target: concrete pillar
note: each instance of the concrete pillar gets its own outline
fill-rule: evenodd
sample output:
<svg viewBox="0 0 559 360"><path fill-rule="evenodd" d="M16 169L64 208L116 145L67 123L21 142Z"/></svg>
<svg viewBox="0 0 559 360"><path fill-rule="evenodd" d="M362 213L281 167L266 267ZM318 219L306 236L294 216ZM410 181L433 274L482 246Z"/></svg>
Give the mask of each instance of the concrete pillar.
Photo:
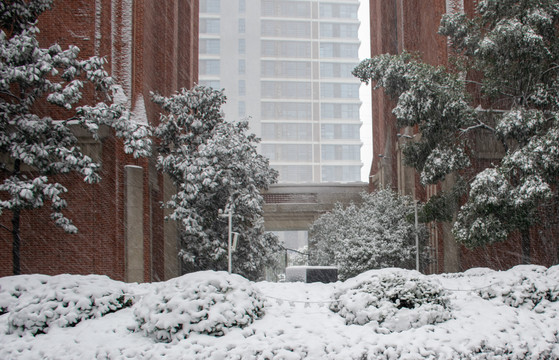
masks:
<svg viewBox="0 0 559 360"><path fill-rule="evenodd" d="M128 165L125 168L125 222L126 282L144 282L144 243L143 220L143 202L144 190L143 167Z"/></svg>
<svg viewBox="0 0 559 360"><path fill-rule="evenodd" d="M176 222L172 220L169 220L164 222L164 260L165 266L164 273L165 279L168 279L176 277L180 275L180 264L178 256L178 253L180 249L178 226ZM176 192L176 187L167 175L164 175L164 182L163 186L164 190L164 201L168 201ZM170 210L166 209L165 214L166 216L170 214Z"/></svg>
<svg viewBox="0 0 559 360"><path fill-rule="evenodd" d="M460 245L456 241L451 231L453 224L456 220L456 213L454 213L452 222L443 222L442 227L444 260L443 271L448 273L459 272L461 271L460 260ZM456 182L456 176L450 173L442 183L441 187L443 191L450 191Z"/></svg>

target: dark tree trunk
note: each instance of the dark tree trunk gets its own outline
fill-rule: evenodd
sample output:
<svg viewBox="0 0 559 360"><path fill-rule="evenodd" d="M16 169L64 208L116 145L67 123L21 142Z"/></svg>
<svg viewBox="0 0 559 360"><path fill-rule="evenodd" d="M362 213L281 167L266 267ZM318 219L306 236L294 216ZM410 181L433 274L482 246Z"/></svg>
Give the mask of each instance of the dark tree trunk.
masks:
<svg viewBox="0 0 559 360"><path fill-rule="evenodd" d="M13 275L21 275L20 254L21 239L20 236L20 221L21 209L16 209L12 211L12 235L13 245L12 249L13 263ZM13 175L17 176L20 172L21 162L20 160L14 160L14 168Z"/></svg>
<svg viewBox="0 0 559 360"><path fill-rule="evenodd" d="M531 263L530 246L531 245L530 240L530 233L529 229L523 229L525 230L521 230L521 263L524 264L529 264Z"/></svg>
<svg viewBox="0 0 559 360"><path fill-rule="evenodd" d="M13 246L12 250L13 260L13 275L21 275L20 256L20 248L21 244L20 233L20 211L18 210L13 211L12 224L12 232Z"/></svg>

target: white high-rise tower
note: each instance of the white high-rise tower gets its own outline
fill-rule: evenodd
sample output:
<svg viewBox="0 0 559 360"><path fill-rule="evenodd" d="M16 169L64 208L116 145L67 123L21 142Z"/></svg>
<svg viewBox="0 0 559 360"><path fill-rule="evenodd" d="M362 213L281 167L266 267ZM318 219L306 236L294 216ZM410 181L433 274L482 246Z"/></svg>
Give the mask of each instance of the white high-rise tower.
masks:
<svg viewBox="0 0 559 360"><path fill-rule="evenodd" d="M350 73L358 62L359 39L358 0L200 0L199 83L225 89L228 100L224 110L228 121L249 117L251 131L262 138L261 153L270 158L272 166L280 172L280 182L294 183L351 182L360 180L361 160L359 81Z"/></svg>

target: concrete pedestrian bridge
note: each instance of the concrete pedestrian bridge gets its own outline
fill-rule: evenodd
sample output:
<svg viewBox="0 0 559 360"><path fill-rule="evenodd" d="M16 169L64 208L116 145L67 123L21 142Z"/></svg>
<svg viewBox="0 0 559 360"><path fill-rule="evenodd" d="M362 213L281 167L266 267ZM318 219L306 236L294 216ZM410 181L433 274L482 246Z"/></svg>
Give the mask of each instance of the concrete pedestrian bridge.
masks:
<svg viewBox="0 0 559 360"><path fill-rule="evenodd" d="M308 230L309 226L321 215L326 212L330 211L337 202L347 205L351 202L358 203L362 202L360 194L368 190L368 184L363 182L355 182L353 183L327 183L305 184L274 184L268 190L263 193L264 201L264 214L265 226L267 231L281 231Z"/></svg>

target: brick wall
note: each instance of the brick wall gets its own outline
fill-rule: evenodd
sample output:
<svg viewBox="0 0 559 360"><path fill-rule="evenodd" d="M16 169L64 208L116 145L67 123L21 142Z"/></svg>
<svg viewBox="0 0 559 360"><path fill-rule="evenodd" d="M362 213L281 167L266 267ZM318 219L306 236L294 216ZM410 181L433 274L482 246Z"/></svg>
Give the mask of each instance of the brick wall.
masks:
<svg viewBox="0 0 559 360"><path fill-rule="evenodd" d="M371 32L371 56L388 53L396 54L405 50L419 55L426 62L433 65L448 65L448 50L445 38L437 34L441 16L447 11L446 6L454 2L443 0L370 0ZM391 113L396 103L384 94L382 89L372 91L373 133L373 162L371 168L370 190L383 186L411 195L423 201L443 188L448 188L453 180L439 185L427 193L425 188L420 185L417 173L410 171L404 167L401 160L400 145L403 140L397 138L396 119ZM509 241L471 251L456 244L450 232L451 224L430 224L432 246L439 252L433 256L438 261L430 268L434 272L462 271L471 267L484 266L500 269L506 269L519 263L521 251L519 234L513 234ZM559 256L558 245L559 226L555 212L549 211L552 215L539 226L531 231L531 248L532 262L548 266L557 262ZM486 146L484 158L475 160L474 170L479 171L490 165L491 161L497 161L503 152L496 148L487 148L490 144L476 138L479 145ZM475 11L475 0L456 1L463 5L463 11L472 17ZM474 87L470 87L474 100L479 102L480 95ZM408 134L416 133L418 129L405 129ZM479 74L468 74L473 78L479 78Z"/></svg>
<svg viewBox="0 0 559 360"><path fill-rule="evenodd" d="M53 10L44 13L39 19L40 43L45 48L56 42L64 49L70 44L78 46L84 58L95 55L105 57L107 61L105 69L122 85L130 100L130 109L140 109L143 100L147 121L157 125L160 110L149 100L149 93L153 91L168 95L182 87L190 88L197 79L197 56L198 0L170 0L166 1L148 0L55 0ZM100 143L91 147L98 152L102 166L101 171L102 180L100 184L88 185L77 175L58 176L57 180L68 188L68 208L65 213L72 219L79 230L78 234L70 235L55 227L49 217L49 206L37 211L23 213L21 258L22 272L52 274L66 273L85 274L105 274L117 280L126 280L124 170L125 164L143 167L143 190L144 281L163 280L166 276L164 246L166 241L177 242L174 238L166 238L163 229L163 211L160 207L164 192L162 175L156 171L154 159L136 159L123 153L122 142L110 132ZM12 270L11 235L3 231L0 258L0 276L10 275ZM37 110L54 118L67 118L69 114L42 104ZM99 100L90 88L85 90L84 103L93 103ZM7 213L0 218L0 224L9 223L11 214Z"/></svg>

